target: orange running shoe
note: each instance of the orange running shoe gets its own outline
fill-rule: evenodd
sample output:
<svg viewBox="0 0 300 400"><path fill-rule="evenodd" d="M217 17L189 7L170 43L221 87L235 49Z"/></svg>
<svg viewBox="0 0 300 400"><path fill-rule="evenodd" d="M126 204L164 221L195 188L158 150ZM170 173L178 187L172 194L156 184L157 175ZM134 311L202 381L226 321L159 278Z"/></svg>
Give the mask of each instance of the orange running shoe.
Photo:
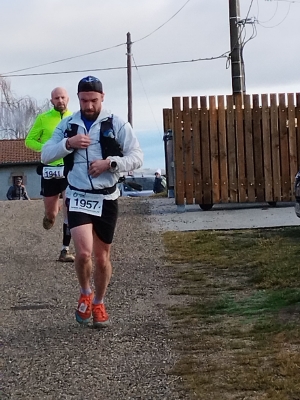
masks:
<svg viewBox="0 0 300 400"><path fill-rule="evenodd" d="M75 313L76 321L81 324L87 324L90 320L92 311L92 307L93 293L86 295L81 293L80 296L77 309Z"/></svg>
<svg viewBox="0 0 300 400"><path fill-rule="evenodd" d="M105 307L103 303L99 304L92 304L93 324L94 327L97 328L101 328L107 326L109 323L109 316L106 312Z"/></svg>

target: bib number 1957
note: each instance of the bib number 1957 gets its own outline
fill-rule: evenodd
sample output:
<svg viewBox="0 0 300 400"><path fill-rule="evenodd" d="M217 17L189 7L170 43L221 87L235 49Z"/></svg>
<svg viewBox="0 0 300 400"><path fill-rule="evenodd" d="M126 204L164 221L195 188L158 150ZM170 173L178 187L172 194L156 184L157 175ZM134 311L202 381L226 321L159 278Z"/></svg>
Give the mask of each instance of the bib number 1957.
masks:
<svg viewBox="0 0 300 400"><path fill-rule="evenodd" d="M71 191L69 211L81 212L97 216L101 216L102 214L103 200L103 196L98 194L87 193L81 192L74 190Z"/></svg>

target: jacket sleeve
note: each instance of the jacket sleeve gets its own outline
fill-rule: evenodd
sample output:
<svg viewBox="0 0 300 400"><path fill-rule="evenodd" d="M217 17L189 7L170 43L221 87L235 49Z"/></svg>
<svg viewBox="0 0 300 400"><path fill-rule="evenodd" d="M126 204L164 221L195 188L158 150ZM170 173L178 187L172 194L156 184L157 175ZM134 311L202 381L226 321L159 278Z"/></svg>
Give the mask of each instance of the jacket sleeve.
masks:
<svg viewBox="0 0 300 400"><path fill-rule="evenodd" d="M126 172L137 169L141 167L143 163L143 153L137 138L129 122L124 122L120 119L114 116L113 118L114 130L116 137L117 142L120 144L123 153L123 157L115 156L109 156L108 159L116 161L117 165L117 172Z"/></svg>
<svg viewBox="0 0 300 400"><path fill-rule="evenodd" d="M12 200L13 188L13 186L11 186L8 190L6 196L8 200Z"/></svg>
<svg viewBox="0 0 300 400"><path fill-rule="evenodd" d="M55 129L53 134L50 140L45 143L42 149L41 155L41 159L42 163L47 164L60 159L73 152L75 150L66 150L66 143L67 139L64 137L64 133L67 127L68 118L63 119Z"/></svg>
<svg viewBox="0 0 300 400"><path fill-rule="evenodd" d="M40 141L41 136L43 132L43 130L42 121L40 116L39 115L36 119L34 124L30 130L25 140L25 146L28 148L37 152L41 152L42 148L42 145Z"/></svg>
<svg viewBox="0 0 300 400"><path fill-rule="evenodd" d="M25 186L23 186L23 196L24 200L30 200L29 195L28 197L27 191Z"/></svg>

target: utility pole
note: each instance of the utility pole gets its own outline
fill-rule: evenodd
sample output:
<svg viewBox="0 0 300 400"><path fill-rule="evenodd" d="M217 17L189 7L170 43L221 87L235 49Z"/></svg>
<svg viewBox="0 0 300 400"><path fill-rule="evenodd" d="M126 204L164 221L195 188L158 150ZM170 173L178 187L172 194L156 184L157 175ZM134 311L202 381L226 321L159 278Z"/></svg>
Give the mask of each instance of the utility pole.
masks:
<svg viewBox="0 0 300 400"><path fill-rule="evenodd" d="M132 114L132 68L131 49L131 43L132 45L131 39L131 35L128 31L127 36L127 79L128 99L128 121L133 127Z"/></svg>
<svg viewBox="0 0 300 400"><path fill-rule="evenodd" d="M245 87L245 80L243 64L242 57L241 38L240 23L240 5L239 0L229 0L229 19L230 27L231 63L232 84L232 88L233 94L241 94L246 92Z"/></svg>

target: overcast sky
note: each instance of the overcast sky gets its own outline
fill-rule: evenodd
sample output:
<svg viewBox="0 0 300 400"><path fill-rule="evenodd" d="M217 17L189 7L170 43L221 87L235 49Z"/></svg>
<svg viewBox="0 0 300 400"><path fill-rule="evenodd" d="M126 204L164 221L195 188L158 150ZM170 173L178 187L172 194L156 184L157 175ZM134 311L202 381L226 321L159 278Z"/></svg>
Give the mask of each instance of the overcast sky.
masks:
<svg viewBox="0 0 300 400"><path fill-rule="evenodd" d="M36 76L10 77L12 89L18 98L27 95L41 102L47 98L54 87L61 86L66 88L70 96L69 108L73 111L78 110L77 83L85 75L96 75L102 82L106 94L104 106L127 121L127 68L114 70L109 68L126 67L126 33L131 32L133 64L138 66L132 70L133 88L133 125L145 154L145 168L164 168L162 109L171 107L173 96L221 95L231 93L231 69L227 68L226 57L216 60L143 67L139 65L193 60L220 56L230 50L228 0L88 0L25 0L0 0L1 10L0 39L0 73L4 75L13 71L22 70L13 74L30 74L77 71L73 73ZM244 53L247 93L300 92L300 54L299 50L300 28L300 0L291 1L287 0L240 0L241 18L256 18L255 25L247 24L242 37L246 40L252 36L254 26L258 34L245 45ZM87 53L92 54L74 58ZM69 59L61 62L54 61Z"/></svg>

